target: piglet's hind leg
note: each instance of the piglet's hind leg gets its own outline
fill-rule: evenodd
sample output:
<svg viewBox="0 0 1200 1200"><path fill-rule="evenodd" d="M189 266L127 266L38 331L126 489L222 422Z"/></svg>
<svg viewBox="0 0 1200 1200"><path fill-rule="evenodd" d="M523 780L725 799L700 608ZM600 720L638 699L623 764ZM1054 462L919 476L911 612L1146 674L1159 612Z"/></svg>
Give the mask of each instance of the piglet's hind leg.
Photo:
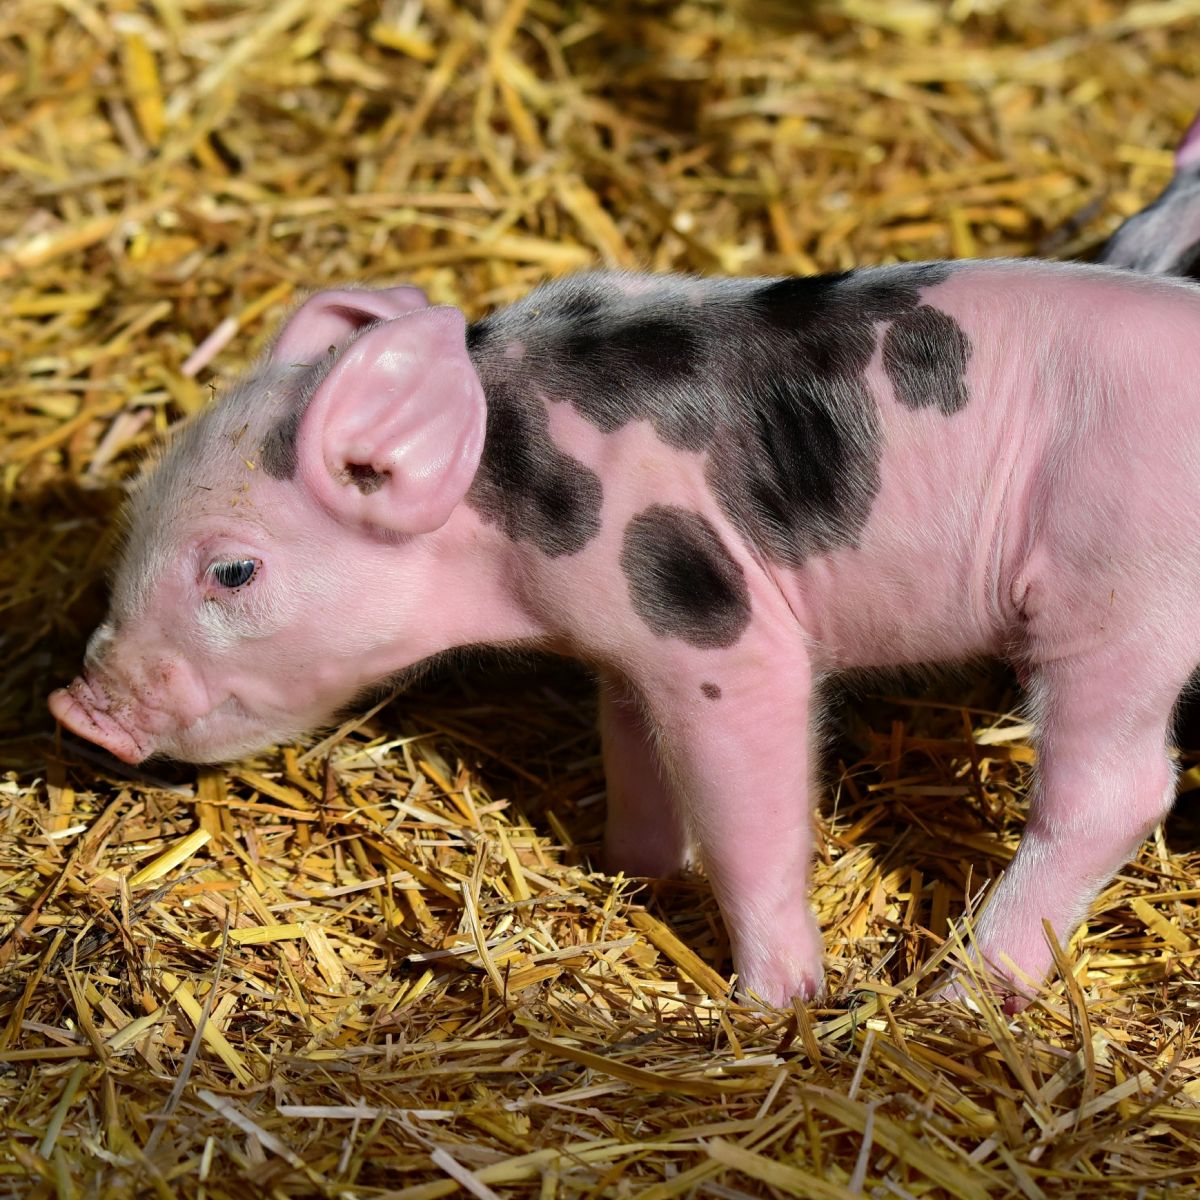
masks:
<svg viewBox="0 0 1200 1200"><path fill-rule="evenodd" d="M1059 661L1039 668L1034 691L1041 714L1038 777L1027 826L1018 851L975 926L979 954L1000 976L1010 979L1018 993L1028 991L1012 967L1035 981L1045 977L1053 962L1042 922L1047 919L1063 943L1086 916L1090 903L1167 813L1174 799L1174 770L1167 753L1170 713L1183 682L1176 669L1155 661L1144 646L1109 649L1086 660ZM1008 1007L1020 1006L1019 995Z"/></svg>

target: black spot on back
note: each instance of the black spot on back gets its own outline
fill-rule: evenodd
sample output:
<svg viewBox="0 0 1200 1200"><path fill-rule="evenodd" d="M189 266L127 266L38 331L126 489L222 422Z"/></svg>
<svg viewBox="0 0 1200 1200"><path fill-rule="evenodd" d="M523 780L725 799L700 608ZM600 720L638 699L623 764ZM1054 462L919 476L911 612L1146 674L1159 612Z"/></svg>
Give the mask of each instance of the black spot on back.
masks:
<svg viewBox="0 0 1200 1200"><path fill-rule="evenodd" d="M882 354L883 364L900 403L911 409L937 406L944 415L952 415L965 406L968 398L964 375L970 351L969 341L957 322L947 314L929 305L921 305L911 312L898 315L885 334Z"/></svg>
<svg viewBox="0 0 1200 1200"><path fill-rule="evenodd" d="M761 286L749 300L749 307L758 320L782 332L794 332L816 320L822 320L831 297L838 285L850 276L849 271L812 276L790 277L771 281Z"/></svg>
<svg viewBox="0 0 1200 1200"><path fill-rule="evenodd" d="M730 647L740 639L751 619L750 595L741 567L735 562L712 524L700 515L675 506L653 505L633 518L626 527L620 563L627 580L634 609L656 636L673 637L700 648Z"/></svg>
<svg viewBox="0 0 1200 1200"><path fill-rule="evenodd" d="M599 328L586 324L564 338L561 348L564 357L577 363L603 386L607 384L614 389L629 382L631 373L657 380L676 380L693 374L700 351L697 331L678 318L659 316L627 321L619 325Z"/></svg>
<svg viewBox="0 0 1200 1200"><path fill-rule="evenodd" d="M581 289L565 297L557 305L557 311L560 316L568 320L577 320L596 315L603 306L602 296L595 289Z"/></svg>
<svg viewBox="0 0 1200 1200"><path fill-rule="evenodd" d="M721 698L722 694L721 688L715 683L706 681L701 684L701 691L704 696L711 700L716 700Z"/></svg>
<svg viewBox="0 0 1200 1200"><path fill-rule="evenodd" d="M550 403L566 403L602 432L613 433L632 421L647 420L665 445L705 455L706 479L732 524L767 560L794 567L813 554L856 545L878 492L881 443L877 402L865 378L884 327L919 308L924 289L945 280L953 267L934 263L771 281L642 279L632 288L627 279L587 276L554 282L491 318L493 339L473 342L472 358L490 396L493 383L513 394L546 396ZM499 346L517 339L526 350L519 360L506 360ZM944 329L938 339L952 350L956 343Z"/></svg>
<svg viewBox="0 0 1200 1200"><path fill-rule="evenodd" d="M764 284L751 299L751 307L760 321L782 332L795 334L810 340L828 340L838 336L838 326L859 327L888 319L919 304L921 289L943 281L950 271L945 264L927 263L875 271L854 271L776 280Z"/></svg>
<svg viewBox="0 0 1200 1200"><path fill-rule="evenodd" d="M796 567L811 555L856 545L878 492L881 443L876 400L865 378L878 341L878 324L899 318L919 305L923 288L944 280L950 268L938 263L907 267L774 281L757 288L747 305L758 326L759 348L755 355L743 354L736 392L741 402L718 448L710 454L706 473L710 484L732 522L768 559Z"/></svg>
<svg viewBox="0 0 1200 1200"><path fill-rule="evenodd" d="M543 404L520 389L501 384L486 386L487 418L484 448L479 469L466 499L486 521L499 525L510 539L530 541L549 557L578 552L599 532L602 489L598 475L560 450L549 437L547 412Z"/></svg>

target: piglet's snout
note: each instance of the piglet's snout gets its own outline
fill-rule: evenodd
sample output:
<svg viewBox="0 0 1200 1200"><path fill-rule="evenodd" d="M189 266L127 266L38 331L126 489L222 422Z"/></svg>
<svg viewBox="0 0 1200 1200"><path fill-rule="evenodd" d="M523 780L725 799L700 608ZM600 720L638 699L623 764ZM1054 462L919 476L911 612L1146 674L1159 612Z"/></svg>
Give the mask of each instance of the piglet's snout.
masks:
<svg viewBox="0 0 1200 1200"><path fill-rule="evenodd" d="M101 626L89 643L84 673L67 688L55 691L48 700L53 715L66 729L103 747L126 762L138 762L149 756L159 746L204 716L211 707L203 688L182 663L155 655L144 661L120 662L113 650L113 637L106 626Z"/></svg>
<svg viewBox="0 0 1200 1200"><path fill-rule="evenodd" d="M94 687L85 677L78 677L69 687L55 690L49 697L49 707L56 720L71 732L100 746L124 762L137 763L148 757L152 750L147 735L133 728L128 716L119 706L112 706L104 689Z"/></svg>

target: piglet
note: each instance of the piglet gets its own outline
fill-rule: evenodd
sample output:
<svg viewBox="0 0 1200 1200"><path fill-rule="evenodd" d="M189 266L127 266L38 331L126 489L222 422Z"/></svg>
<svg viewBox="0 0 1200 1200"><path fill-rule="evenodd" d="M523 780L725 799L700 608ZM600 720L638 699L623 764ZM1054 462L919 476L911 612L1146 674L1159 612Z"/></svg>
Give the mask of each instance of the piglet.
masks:
<svg viewBox="0 0 1200 1200"><path fill-rule="evenodd" d="M1200 658L1200 290L1103 266L997 261L899 265L810 278L714 279L599 273L558 280L469 327L455 308L429 307L414 289L319 292L294 314L263 361L180 433L130 500L108 618L90 640L83 675L49 702L67 728L134 763L156 753L199 763L227 759L318 726L363 693L444 651L477 644L538 648L578 658L597 671L608 791L607 862L637 875L665 875L702 861L726 919L742 990L774 1005L821 991L822 940L809 905L813 739L821 681L833 672L1000 655L1026 672L1039 729L1039 773L1022 845L977 924L979 954L1016 989L1051 965L1043 920L1066 939L1094 897L1171 807L1175 786L1168 745L1172 706Z"/></svg>
<svg viewBox="0 0 1200 1200"><path fill-rule="evenodd" d="M1097 261L1149 273L1200 278L1200 117L1198 113L1175 151L1173 176L1167 187L1155 201L1125 221L1100 252Z"/></svg>

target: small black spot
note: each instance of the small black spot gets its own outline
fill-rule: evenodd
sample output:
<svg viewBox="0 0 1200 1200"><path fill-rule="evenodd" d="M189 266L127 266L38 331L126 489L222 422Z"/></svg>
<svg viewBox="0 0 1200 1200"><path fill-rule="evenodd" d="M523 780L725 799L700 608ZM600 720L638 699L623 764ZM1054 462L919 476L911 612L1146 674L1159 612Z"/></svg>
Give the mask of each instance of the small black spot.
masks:
<svg viewBox="0 0 1200 1200"><path fill-rule="evenodd" d="M701 691L704 696L711 700L717 700L721 698L722 694L721 688L715 683L706 681L701 684Z"/></svg>
<svg viewBox="0 0 1200 1200"><path fill-rule="evenodd" d="M751 620L751 601L743 571L730 554L710 522L698 514L673 506L653 505L633 518L626 527L620 562L628 582L633 607L655 635L675 638L700 648L721 648L736 644Z"/></svg>
<svg viewBox="0 0 1200 1200"><path fill-rule="evenodd" d="M261 445L259 456L259 465L271 477L277 480L291 480L295 476L298 464L296 444L303 410L298 404L268 431Z"/></svg>
<svg viewBox="0 0 1200 1200"><path fill-rule="evenodd" d="M542 403L519 387L496 383L485 385L487 411L485 442L480 466L466 499L485 521L499 525L512 540L528 540L550 557L578 552L599 532L602 489L599 477L583 464L560 451L548 433L548 414Z"/></svg>
<svg viewBox="0 0 1200 1200"><path fill-rule="evenodd" d="M884 366L899 402L910 409L936 406L948 417L966 406L968 398L964 375L970 352L969 341L958 323L946 313L929 305L922 305L911 312L897 316L884 336L882 355Z"/></svg>

